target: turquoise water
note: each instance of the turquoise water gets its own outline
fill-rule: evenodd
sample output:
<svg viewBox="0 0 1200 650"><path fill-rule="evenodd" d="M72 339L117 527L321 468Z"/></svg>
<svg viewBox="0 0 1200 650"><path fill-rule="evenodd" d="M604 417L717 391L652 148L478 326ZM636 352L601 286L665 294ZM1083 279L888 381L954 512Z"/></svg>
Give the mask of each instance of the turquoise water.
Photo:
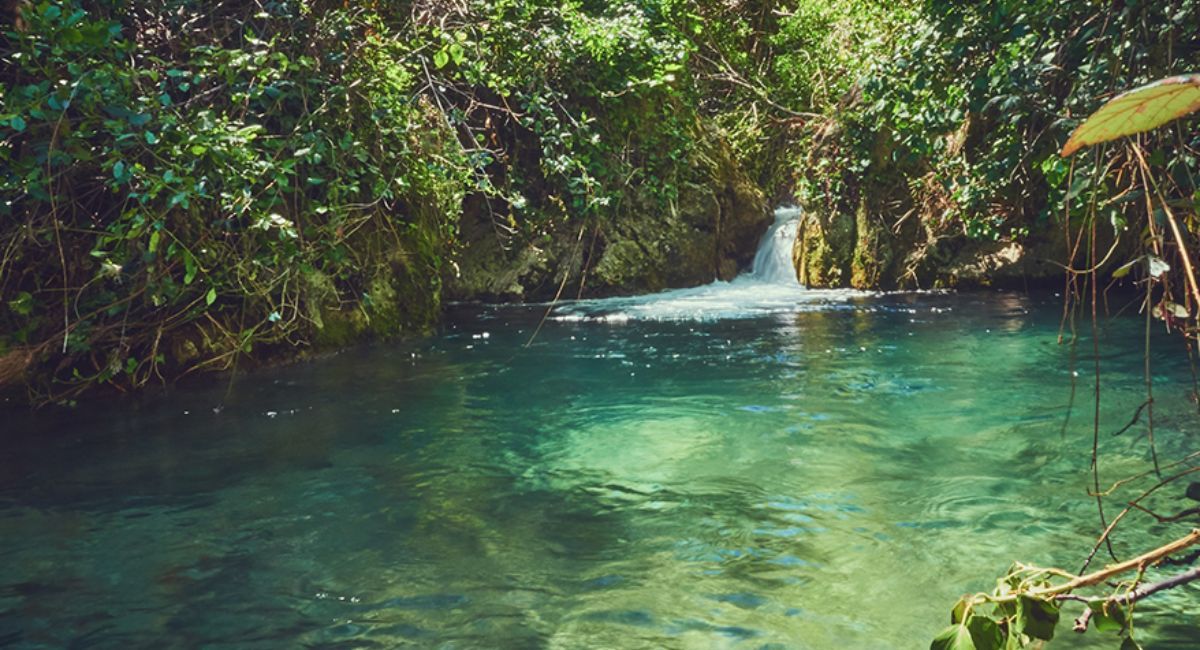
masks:
<svg viewBox="0 0 1200 650"><path fill-rule="evenodd" d="M681 320L673 307L655 312L650 301L571 304L553 314L527 348L545 307L456 307L443 334L424 341L359 349L321 360L240 377L227 396L225 383L174 389L164 396L88 404L68 413L10 414L0 468L0 645L21 648L235 647L256 648L926 648L960 594L987 587L1016 559L1077 569L1099 527L1086 492L1091 436L1090 365L1073 378L1070 346L1057 345L1059 298L1012 293L869 295L832 292L782 310L775 305ZM1134 314L1105 322L1102 472L1108 481L1148 467L1146 445L1130 434L1111 438L1142 400L1142 320ZM1192 451L1196 420L1186 355L1177 339L1155 333L1156 434L1162 458ZM1151 649L1197 647L1197 591L1179 589L1140 609L1139 634ZM1095 631L1076 636L1065 622L1051 648L1117 646ZM1188 526L1155 527L1138 519L1129 530L1174 538ZM1132 531L1117 538L1120 553L1145 550ZM1080 381L1074 415L1064 427L1073 381Z"/></svg>

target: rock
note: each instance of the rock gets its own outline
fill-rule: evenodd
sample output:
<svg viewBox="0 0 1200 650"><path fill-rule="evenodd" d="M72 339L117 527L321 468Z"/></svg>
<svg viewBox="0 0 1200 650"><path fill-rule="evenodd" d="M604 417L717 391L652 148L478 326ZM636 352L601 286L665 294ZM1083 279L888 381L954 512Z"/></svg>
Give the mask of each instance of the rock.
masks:
<svg viewBox="0 0 1200 650"><path fill-rule="evenodd" d="M852 287L862 289L915 289L993 286L1025 287L1058 283L1063 275L1062 263L1068 251L1062 226L1050 220L1026 237L988 240L968 238L959 225L943 217L953 207L943 181L921 165L899 168L893 160L889 136L877 132L868 169L855 175L847 172L842 181L844 195L827 204L812 202L803 205L806 213L792 254L800 281L810 287ZM948 148L968 147L986 134L986 124L969 116L960 128L948 136ZM1100 228L1098 247L1107 251L1112 243L1113 233ZM833 129L823 137L833 140L839 134ZM1128 259L1120 250L1114 259Z"/></svg>
<svg viewBox="0 0 1200 650"><path fill-rule="evenodd" d="M690 154L686 177L678 183L678 198L665 206L646 188L630 187L611 214L582 223L567 217L545 236L524 239L503 234L481 202L468 203L461 233L463 244L456 257L457 272L446 275L447 295L461 300L521 300L552 299L561 289L565 297L642 293L703 284L718 279L730 280L752 262L758 240L772 220L764 194L739 167L729 146L717 132L697 123L697 146Z"/></svg>

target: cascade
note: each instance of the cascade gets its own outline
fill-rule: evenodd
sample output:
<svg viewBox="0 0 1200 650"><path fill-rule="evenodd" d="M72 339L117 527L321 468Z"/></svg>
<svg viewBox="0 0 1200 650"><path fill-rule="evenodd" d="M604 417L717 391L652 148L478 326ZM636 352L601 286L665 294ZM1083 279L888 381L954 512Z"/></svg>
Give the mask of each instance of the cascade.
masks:
<svg viewBox="0 0 1200 650"><path fill-rule="evenodd" d="M830 308L831 304L845 303L849 298L868 294L852 290L808 290L798 282L792 259L792 249L797 234L802 211L795 207L785 207L775 210L775 221L760 241L751 269L730 281L715 281L706 285L645 295L564 302L556 306L552 316L554 320L620 322L632 320L710 320L754 317Z"/></svg>
<svg viewBox="0 0 1200 650"><path fill-rule="evenodd" d="M791 285L799 285L792 257L792 250L797 234L802 211L798 208L786 207L776 210L774 222L760 241L750 273L750 277L764 283Z"/></svg>

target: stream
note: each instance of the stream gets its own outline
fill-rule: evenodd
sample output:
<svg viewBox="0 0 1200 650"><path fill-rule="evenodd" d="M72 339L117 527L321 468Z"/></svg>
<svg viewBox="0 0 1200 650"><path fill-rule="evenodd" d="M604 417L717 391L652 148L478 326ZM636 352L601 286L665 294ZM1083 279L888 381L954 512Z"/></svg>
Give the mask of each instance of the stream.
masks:
<svg viewBox="0 0 1200 650"><path fill-rule="evenodd" d="M1081 323L1078 359L1058 339L1063 300L1057 295L998 292L884 294L807 290L795 283L788 258L797 213L781 209L750 272L731 282L649 296L540 305L452 305L441 334L424 340L362 347L326 358L239 376L230 391L227 381L199 382L135 399L93 401L69 411L6 409L0 484L0 646L19 648L926 648L963 592L990 589L1014 560L1077 570L1101 527L1087 490L1093 430L1090 323ZM1143 320L1134 306L1102 322L1101 474L1106 483L1150 468L1141 428L1113 437L1143 400ZM1160 458L1178 458L1195 449L1196 407L1187 399L1193 380L1181 341L1154 328L1155 437ZM1200 646L1200 591L1189 586L1139 605L1137 635L1147 649ZM1125 558L1187 531L1148 523L1142 518L1115 538ZM1118 647L1114 635L1070 632L1071 605L1050 648Z"/></svg>

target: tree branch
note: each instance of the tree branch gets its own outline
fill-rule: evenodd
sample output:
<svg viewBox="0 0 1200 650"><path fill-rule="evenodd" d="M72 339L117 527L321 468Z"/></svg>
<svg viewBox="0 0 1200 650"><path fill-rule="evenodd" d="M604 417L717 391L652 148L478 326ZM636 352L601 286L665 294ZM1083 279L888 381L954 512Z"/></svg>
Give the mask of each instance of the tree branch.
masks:
<svg viewBox="0 0 1200 650"><path fill-rule="evenodd" d="M1134 570L1140 570L1158 563L1168 556L1200 542L1200 529L1193 529L1188 535L1126 561L1107 566L1097 571L1076 577L1061 584L1014 592L998 597L981 594L977 596L977 601L1000 603L1014 602L1023 597L1039 599L1056 599L1077 589L1099 584L1115 576Z"/></svg>
<svg viewBox="0 0 1200 650"><path fill-rule="evenodd" d="M1102 603L1109 605L1127 606L1161 591L1172 589L1191 582L1200 579L1200 567L1195 567L1189 570L1158 582L1144 585L1123 595L1091 600L1083 599L1089 606L1074 622L1074 631L1081 633L1086 632L1088 624L1095 610L1092 605ZM1066 599L1074 600L1078 598L1060 596L1059 599Z"/></svg>

